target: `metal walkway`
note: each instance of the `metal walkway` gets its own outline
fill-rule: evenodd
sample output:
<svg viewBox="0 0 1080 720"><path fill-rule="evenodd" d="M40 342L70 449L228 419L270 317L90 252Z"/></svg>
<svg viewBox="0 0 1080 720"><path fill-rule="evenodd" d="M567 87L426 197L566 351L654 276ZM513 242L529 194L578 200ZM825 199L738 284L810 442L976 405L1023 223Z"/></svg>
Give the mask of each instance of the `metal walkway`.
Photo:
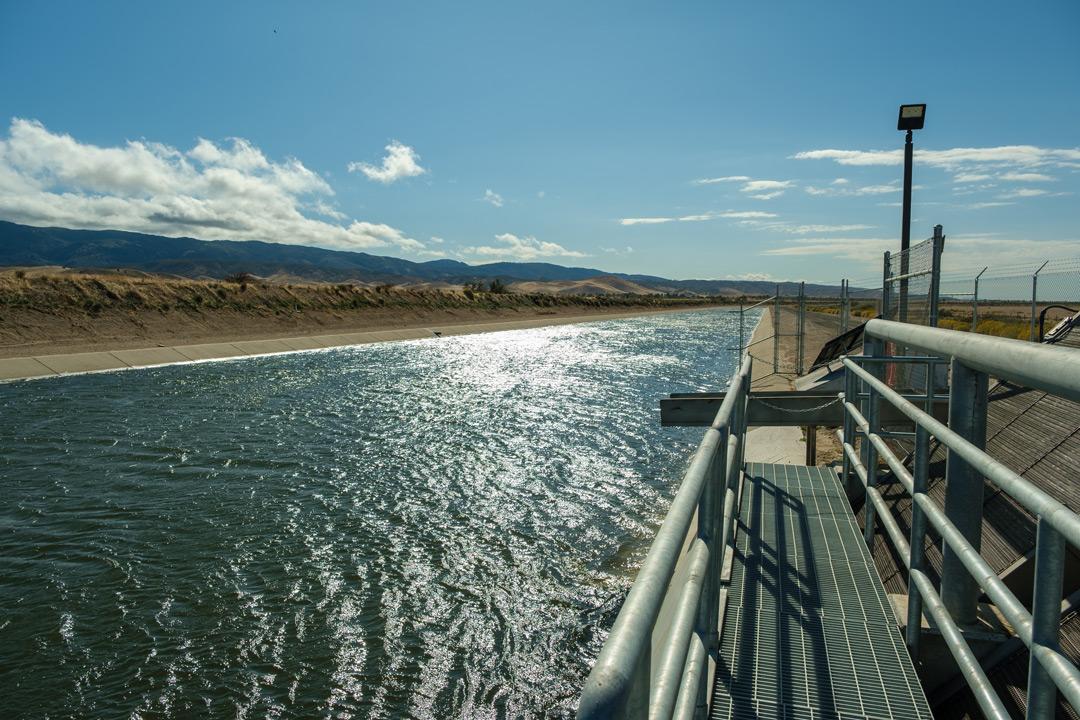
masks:
<svg viewBox="0 0 1080 720"><path fill-rule="evenodd" d="M710 714L717 719L800 718L812 719L849 718L911 719L932 717L887 599L837 476L827 468L749 463L746 467L734 558Z"/></svg>

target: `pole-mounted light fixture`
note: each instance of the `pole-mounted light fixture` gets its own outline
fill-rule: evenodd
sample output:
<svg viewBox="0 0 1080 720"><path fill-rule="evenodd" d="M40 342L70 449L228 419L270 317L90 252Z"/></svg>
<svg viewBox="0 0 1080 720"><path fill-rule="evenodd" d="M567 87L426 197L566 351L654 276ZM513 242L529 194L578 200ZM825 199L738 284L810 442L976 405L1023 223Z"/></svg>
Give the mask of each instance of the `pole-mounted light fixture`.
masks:
<svg viewBox="0 0 1080 720"><path fill-rule="evenodd" d="M900 105L897 129L903 131L918 130L923 128L926 110L926 104Z"/></svg>
<svg viewBox="0 0 1080 720"><path fill-rule="evenodd" d="M909 271L908 250L910 246L910 228L913 149L913 130L923 130L927 104L909 104L900 106L897 127L901 131L906 131L906 137L904 159L904 174L902 214L901 258L899 298L898 319L903 322L907 321L908 282L906 278Z"/></svg>

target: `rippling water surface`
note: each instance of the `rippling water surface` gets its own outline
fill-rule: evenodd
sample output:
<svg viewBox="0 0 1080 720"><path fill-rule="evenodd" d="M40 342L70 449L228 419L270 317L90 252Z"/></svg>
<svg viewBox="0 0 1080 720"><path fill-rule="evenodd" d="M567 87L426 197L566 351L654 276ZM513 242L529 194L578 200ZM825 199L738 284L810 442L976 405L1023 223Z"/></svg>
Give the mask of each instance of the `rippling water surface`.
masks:
<svg viewBox="0 0 1080 720"><path fill-rule="evenodd" d="M536 717L572 715L578 691L701 432L659 428L657 399L669 392L723 388L733 371L736 313L708 311L0 385L0 687L5 717Z"/></svg>

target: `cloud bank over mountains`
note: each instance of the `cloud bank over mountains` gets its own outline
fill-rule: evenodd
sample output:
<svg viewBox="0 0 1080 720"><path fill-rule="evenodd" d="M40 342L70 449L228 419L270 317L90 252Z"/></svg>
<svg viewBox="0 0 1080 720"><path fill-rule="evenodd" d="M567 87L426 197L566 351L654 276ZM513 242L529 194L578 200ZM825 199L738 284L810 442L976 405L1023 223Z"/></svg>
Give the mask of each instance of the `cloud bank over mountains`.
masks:
<svg viewBox="0 0 1080 720"><path fill-rule="evenodd" d="M67 134L54 133L37 121L17 118L12 120L7 138L0 138L0 216L15 222L85 229L119 229L172 236L188 235L208 239L260 240L290 244L307 244L343 250L363 250L390 246L422 252L424 245L393 226L351 219L333 205L334 191L324 179L293 157L276 163L246 139L234 138L220 144L202 138L188 151L140 139L112 148L80 142ZM375 172L379 176L411 171L400 155Z"/></svg>

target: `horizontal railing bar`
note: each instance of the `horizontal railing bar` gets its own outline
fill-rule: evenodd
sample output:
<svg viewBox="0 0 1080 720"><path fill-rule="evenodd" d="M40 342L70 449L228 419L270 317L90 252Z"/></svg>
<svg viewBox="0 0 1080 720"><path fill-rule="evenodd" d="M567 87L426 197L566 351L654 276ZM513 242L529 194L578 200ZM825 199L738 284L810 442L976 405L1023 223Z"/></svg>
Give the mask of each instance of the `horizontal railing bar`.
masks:
<svg viewBox="0 0 1080 720"><path fill-rule="evenodd" d="M975 333L954 331L875 319L867 324L866 331L870 336L929 353L955 358L968 367L1023 386L1042 390L1057 396L1080 402L1080 353L1074 349L1057 347L1017 340L979 335Z"/></svg>
<svg viewBox="0 0 1080 720"><path fill-rule="evenodd" d="M974 470L998 486L1033 514L1043 518L1075 547L1080 547L1080 518L1065 506L974 445L928 414L906 401L897 392L852 361L844 359L845 366L880 394L886 400L919 426L925 428L943 444L972 466Z"/></svg>
<svg viewBox="0 0 1080 720"><path fill-rule="evenodd" d="M697 717L698 701L702 681L705 677L708 664L708 658L705 646L700 636L695 634L692 638L686 661L682 683L679 690L678 699L672 716L673 720L684 718L688 720Z"/></svg>
<svg viewBox="0 0 1080 720"><path fill-rule="evenodd" d="M708 544L699 537L694 540L690 548L687 575L669 631L669 640L666 644L656 674L649 711L650 717L670 717L676 703L689 647L699 606L710 555Z"/></svg>
<svg viewBox="0 0 1080 720"><path fill-rule="evenodd" d="M912 364L917 363L923 364L928 363L943 363L948 362L947 358L934 355L922 356L912 356L908 355L900 356L878 356L856 355L847 355L848 358L856 361L861 364L866 363Z"/></svg>
<svg viewBox="0 0 1080 720"><path fill-rule="evenodd" d="M914 478L879 435L871 434L869 439L908 493L918 505L932 525L955 553L971 576L997 606L1023 643L1030 649L1032 645L1032 616L980 554L950 521L941 508L925 493L913 493ZM1040 645L1035 654L1056 684L1075 706L1080 708L1080 671L1058 650ZM908 542L897 543L894 537L894 543L904 559L905 566L909 566L910 548ZM879 519L887 523L883 509L879 507ZM843 443L846 452L851 443ZM865 472L860 478L865 483Z"/></svg>
<svg viewBox="0 0 1080 720"><path fill-rule="evenodd" d="M856 475L862 484L868 496L875 506L877 518L885 528L899 554L904 560L905 567L909 567L910 553L910 547L891 512L877 488L869 486L867 470L859 460L855 448L848 442L844 441L842 429L838 429L836 433L841 442L845 452L848 456Z"/></svg>
<svg viewBox="0 0 1080 720"><path fill-rule="evenodd" d="M959 668L967 681L972 693L986 717L995 720L1012 720L963 636L959 628L950 616L933 584L922 570L914 569L909 572L923 600L925 609L935 621Z"/></svg>
<svg viewBox="0 0 1080 720"><path fill-rule="evenodd" d="M710 428L706 431L622 607L583 688L578 714L581 718L608 717L621 713L633 687L636 671L643 653L651 651L651 637L681 551L705 484L709 479L709 468L716 453L727 451L732 418L737 402L746 396L753 359L747 356L734 378Z"/></svg>

